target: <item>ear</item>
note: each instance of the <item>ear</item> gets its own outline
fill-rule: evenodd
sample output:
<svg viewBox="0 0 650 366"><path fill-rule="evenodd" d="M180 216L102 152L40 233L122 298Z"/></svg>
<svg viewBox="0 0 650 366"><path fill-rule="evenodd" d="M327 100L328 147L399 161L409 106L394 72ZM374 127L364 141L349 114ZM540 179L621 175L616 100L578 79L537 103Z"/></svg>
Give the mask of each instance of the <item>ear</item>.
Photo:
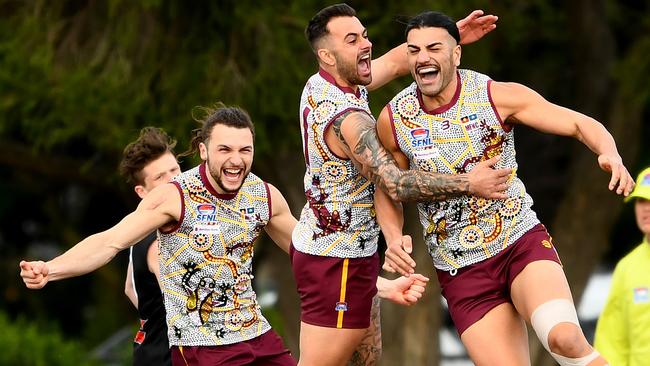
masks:
<svg viewBox="0 0 650 366"><path fill-rule="evenodd" d="M207 148L206 144L202 142L200 143L199 144L199 148L200 156L203 161L205 161L208 159Z"/></svg>
<svg viewBox="0 0 650 366"><path fill-rule="evenodd" d="M460 66L461 59L462 49L460 45L456 45L456 46L453 51L453 53L454 63L456 67Z"/></svg>
<svg viewBox="0 0 650 366"><path fill-rule="evenodd" d="M333 54L329 49L321 48L316 51L319 61L329 66L335 66L336 64L336 60Z"/></svg>
<svg viewBox="0 0 650 366"><path fill-rule="evenodd" d="M140 185L136 185L134 188L134 190L138 196L142 199L145 197L148 192L144 186Z"/></svg>

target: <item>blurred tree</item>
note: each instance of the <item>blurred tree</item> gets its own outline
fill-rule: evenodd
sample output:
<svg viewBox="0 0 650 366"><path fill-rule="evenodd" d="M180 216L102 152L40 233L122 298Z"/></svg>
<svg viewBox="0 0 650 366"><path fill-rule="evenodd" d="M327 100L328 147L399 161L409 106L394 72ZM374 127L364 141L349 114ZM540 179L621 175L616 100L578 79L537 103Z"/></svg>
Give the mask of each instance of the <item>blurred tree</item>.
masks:
<svg viewBox="0 0 650 366"><path fill-rule="evenodd" d="M0 326L3 330L0 334L0 340L3 345L3 350L0 354L0 364L5 365L59 366L77 365L82 366L92 366L101 364L96 360L90 359L78 342L65 340L58 330L39 327L24 319L10 320L4 312L0 312Z"/></svg>

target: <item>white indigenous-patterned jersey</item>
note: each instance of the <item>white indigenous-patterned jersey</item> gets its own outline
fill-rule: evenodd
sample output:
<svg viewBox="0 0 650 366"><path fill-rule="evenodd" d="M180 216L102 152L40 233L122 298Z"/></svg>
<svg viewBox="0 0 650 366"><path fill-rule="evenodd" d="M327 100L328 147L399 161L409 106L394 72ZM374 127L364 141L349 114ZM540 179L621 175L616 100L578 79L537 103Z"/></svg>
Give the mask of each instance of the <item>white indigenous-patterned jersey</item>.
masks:
<svg viewBox="0 0 650 366"><path fill-rule="evenodd" d="M431 111L426 111L419 90L415 82L395 96L388 105L395 141L409 160L411 169L451 174L468 173L477 163L501 154L498 168L512 168L515 173L518 166L515 157L514 135L511 126L503 123L492 102L489 89L491 80L487 76L468 70L457 70L458 87L451 103ZM513 173L507 193L508 200L490 200L473 196L464 196L441 201L419 203L418 208L426 242L436 268L449 271L482 261L497 254L539 222L535 213L531 208L533 200L526 192L523 182Z"/></svg>
<svg viewBox="0 0 650 366"><path fill-rule="evenodd" d="M254 242L272 215L269 189L266 183L252 173L248 175L239 191L232 194L219 194L207 179L205 162L173 179L174 183L180 192L182 203L181 219L175 227L160 233L160 267L162 287L167 313L169 345L186 346L211 346L236 343L257 337L270 329L270 325L262 315L252 285L252 263Z"/></svg>
<svg viewBox="0 0 650 366"><path fill-rule="evenodd" d="M325 131L340 116L351 111L359 111L371 115L369 108L366 89L360 85L356 93L353 89L338 86L333 77L321 69L318 74L313 75L308 81L303 91L300 108L301 128L306 165L304 184L307 201L292 237L294 247L301 252L313 255L343 258L357 258L370 256L376 252L379 229L375 216L373 199L374 193L374 184L361 175L350 159L337 156L328 148L324 138Z"/></svg>

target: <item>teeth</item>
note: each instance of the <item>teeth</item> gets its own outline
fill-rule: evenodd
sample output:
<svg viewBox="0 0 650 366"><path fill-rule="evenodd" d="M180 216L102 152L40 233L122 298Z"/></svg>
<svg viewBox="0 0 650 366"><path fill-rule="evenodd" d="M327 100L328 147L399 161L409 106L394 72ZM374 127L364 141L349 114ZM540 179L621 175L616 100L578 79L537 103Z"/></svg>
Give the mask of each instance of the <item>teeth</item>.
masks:
<svg viewBox="0 0 650 366"><path fill-rule="evenodd" d="M232 174L238 174L240 171L240 169L225 169L226 172Z"/></svg>
<svg viewBox="0 0 650 366"><path fill-rule="evenodd" d="M418 73L421 74L429 73L433 73L439 71L436 68L432 67L426 67L418 70Z"/></svg>
<svg viewBox="0 0 650 366"><path fill-rule="evenodd" d="M362 60L366 60L370 58L370 55L365 55L360 58Z"/></svg>

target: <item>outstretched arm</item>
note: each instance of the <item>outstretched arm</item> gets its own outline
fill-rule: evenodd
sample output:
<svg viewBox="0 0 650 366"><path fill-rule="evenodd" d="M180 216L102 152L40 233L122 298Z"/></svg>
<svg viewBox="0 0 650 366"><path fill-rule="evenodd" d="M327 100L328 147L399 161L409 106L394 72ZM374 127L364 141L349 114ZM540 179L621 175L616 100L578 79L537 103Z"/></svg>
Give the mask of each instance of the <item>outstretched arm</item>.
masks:
<svg viewBox="0 0 650 366"><path fill-rule="evenodd" d="M61 255L48 262L38 261L20 261L20 274L27 287L33 289L39 289L43 287L51 280L58 280L82 275L90 272L106 264L121 250L127 248L143 238L157 228L180 217L180 197L176 188L169 183L152 190L141 202L137 209L111 228L103 232L91 235L80 242Z"/></svg>
<svg viewBox="0 0 650 366"><path fill-rule="evenodd" d="M297 221L291 212L287 202L283 196L277 188L269 184L268 184L271 196L272 212L272 216L265 228L266 231L274 242L283 250L288 253L291 240L292 233Z"/></svg>
<svg viewBox="0 0 650 366"><path fill-rule="evenodd" d="M633 190L634 183L617 150L616 144L612 136L601 123L592 118L573 110L550 103L533 90L521 84L513 83L492 82L490 87L493 100L502 119L508 123L523 124L546 133L572 137L587 145L598 157L598 163L602 170L611 173L609 184L609 189L626 196Z"/></svg>
<svg viewBox="0 0 650 366"><path fill-rule="evenodd" d="M403 43L384 54L380 57L372 61L372 82L367 86L368 90L373 90L377 89L398 77L408 74L407 52L406 43ZM456 23L460 32L461 40L461 44L469 44L477 41L496 28L496 22L499 17L492 15L484 15L483 10L475 10L466 17Z"/></svg>

